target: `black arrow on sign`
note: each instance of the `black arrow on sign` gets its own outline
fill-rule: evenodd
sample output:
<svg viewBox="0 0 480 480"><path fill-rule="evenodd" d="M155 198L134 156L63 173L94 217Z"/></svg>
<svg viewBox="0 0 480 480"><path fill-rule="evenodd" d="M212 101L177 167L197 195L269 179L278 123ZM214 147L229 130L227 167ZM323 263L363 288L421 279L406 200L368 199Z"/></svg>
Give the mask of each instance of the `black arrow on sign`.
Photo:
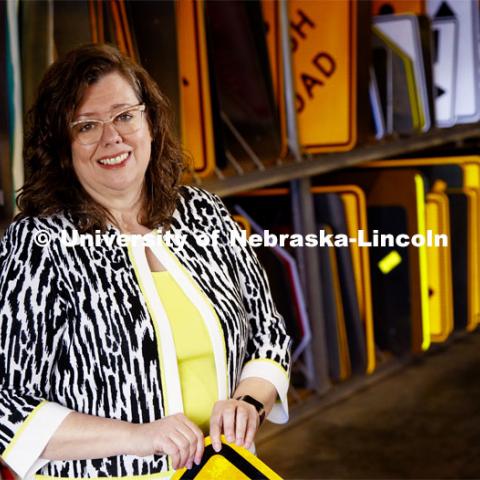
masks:
<svg viewBox="0 0 480 480"><path fill-rule="evenodd" d="M438 98L445 94L446 92L447 91L438 86L435 86L435 97Z"/></svg>
<svg viewBox="0 0 480 480"><path fill-rule="evenodd" d="M434 16L434 18L436 18L455 17L455 15L446 1L442 2L442 3Z"/></svg>

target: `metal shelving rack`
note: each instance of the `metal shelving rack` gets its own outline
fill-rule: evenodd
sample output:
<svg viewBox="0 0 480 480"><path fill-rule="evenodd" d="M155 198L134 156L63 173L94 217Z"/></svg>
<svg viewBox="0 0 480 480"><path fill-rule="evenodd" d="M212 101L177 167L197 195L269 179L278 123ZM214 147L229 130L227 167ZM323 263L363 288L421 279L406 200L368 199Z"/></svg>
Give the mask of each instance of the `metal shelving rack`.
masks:
<svg viewBox="0 0 480 480"><path fill-rule="evenodd" d="M348 152L314 155L305 155L301 152L296 121L294 89L290 44L287 0L280 0L279 16L285 83L285 108L287 120L289 155L287 159L278 159L275 166L265 166L242 138L238 138L238 132L233 132L252 161L248 172L227 152L227 157L231 164L233 175L228 176L217 170L217 178L195 179L199 185L222 196L226 196L257 188L265 187L281 183L290 182L293 223L295 231L304 235L316 231L312 196L310 190L312 176L341 169L374 160L391 158L452 144L457 145L472 139L476 144L480 144L480 124L459 125L446 129L435 128L428 132L407 138L393 137L359 146ZM307 378L308 387L316 393L317 399L330 391L332 386L328 374L328 364L324 328L322 302L316 249L307 248L296 250L298 265L307 303L307 307L312 323L312 342L304 357L304 362L313 366L314 378ZM358 384L363 385L384 377L387 372L397 370L399 365L405 364L405 360L397 360L388 361L380 371L368 376L352 379L351 383L341 387L341 391L352 393L359 389ZM338 387L334 387L333 396L337 396ZM227 119L223 118L228 128L232 128Z"/></svg>
<svg viewBox="0 0 480 480"><path fill-rule="evenodd" d="M443 129L433 129L429 132L406 138L392 138L357 147L351 151L310 156L301 155L299 161L284 162L283 164L240 175L228 177L221 179L211 178L198 182L201 186L222 196L232 195L244 191L308 177L341 169L374 160L391 158L409 153L421 152L433 148L455 143L460 143L466 140L480 140L480 124L465 124Z"/></svg>

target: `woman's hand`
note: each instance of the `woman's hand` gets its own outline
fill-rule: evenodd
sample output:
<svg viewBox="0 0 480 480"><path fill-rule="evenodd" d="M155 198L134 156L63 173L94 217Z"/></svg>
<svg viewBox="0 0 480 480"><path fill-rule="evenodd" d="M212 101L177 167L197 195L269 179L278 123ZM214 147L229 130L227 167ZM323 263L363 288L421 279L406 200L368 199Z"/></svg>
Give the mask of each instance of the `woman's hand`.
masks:
<svg viewBox="0 0 480 480"><path fill-rule="evenodd" d="M247 449L251 447L260 422L259 415L254 406L241 400L228 399L215 402L210 421L210 435L213 447L216 452L220 451L221 447L221 443L220 434L224 433L228 442L234 442L239 446L243 446Z"/></svg>
<svg viewBox="0 0 480 480"><path fill-rule="evenodd" d="M136 433L135 438L136 446L136 455L143 456L154 454L161 455L165 454L170 456L172 461L172 467L175 469L186 467L189 469L193 467L193 462L200 464L204 449L204 437L202 432L197 425L196 425L183 414L178 413L150 423L136 425Z"/></svg>

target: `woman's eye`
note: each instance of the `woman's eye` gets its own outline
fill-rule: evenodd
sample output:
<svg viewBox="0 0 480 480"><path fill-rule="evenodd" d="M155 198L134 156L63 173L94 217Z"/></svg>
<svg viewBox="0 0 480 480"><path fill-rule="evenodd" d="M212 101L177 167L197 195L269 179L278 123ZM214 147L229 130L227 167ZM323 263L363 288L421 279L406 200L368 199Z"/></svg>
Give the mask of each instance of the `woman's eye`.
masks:
<svg viewBox="0 0 480 480"><path fill-rule="evenodd" d="M119 115L115 118L115 122L128 122L132 120L134 115L130 112L125 112Z"/></svg>
<svg viewBox="0 0 480 480"><path fill-rule="evenodd" d="M78 125L78 130L81 134L82 133L88 132L93 130L97 127L97 123L93 122L87 122L89 123L85 123Z"/></svg>

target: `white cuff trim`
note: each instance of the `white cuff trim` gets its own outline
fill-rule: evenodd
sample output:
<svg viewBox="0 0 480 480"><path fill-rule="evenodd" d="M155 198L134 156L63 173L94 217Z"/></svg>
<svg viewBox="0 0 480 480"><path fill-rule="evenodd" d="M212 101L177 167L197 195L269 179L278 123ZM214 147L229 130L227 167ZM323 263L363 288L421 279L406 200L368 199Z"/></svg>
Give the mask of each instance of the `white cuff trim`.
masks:
<svg viewBox="0 0 480 480"><path fill-rule="evenodd" d="M275 403L267 418L270 422L279 424L287 422L289 417L287 396L289 381L287 374L281 366L272 360L264 359L256 359L250 361L244 366L240 377L240 381L252 377L258 377L266 380L273 384L277 390L280 401Z"/></svg>
<svg viewBox="0 0 480 480"><path fill-rule="evenodd" d="M14 437L12 445L4 459L10 468L21 478L28 478L39 469L48 462L39 458L52 436L65 418L72 410L53 402L44 402L31 416L27 417L22 430L17 437Z"/></svg>

